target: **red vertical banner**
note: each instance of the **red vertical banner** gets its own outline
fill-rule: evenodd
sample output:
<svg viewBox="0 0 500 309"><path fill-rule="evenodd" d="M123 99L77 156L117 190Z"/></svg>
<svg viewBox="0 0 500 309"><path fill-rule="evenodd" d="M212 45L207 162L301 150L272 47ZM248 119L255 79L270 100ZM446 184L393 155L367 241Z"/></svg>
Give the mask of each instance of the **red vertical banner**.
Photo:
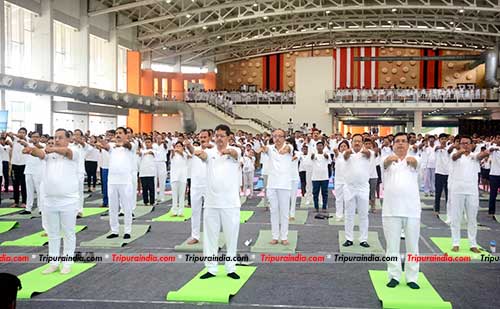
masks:
<svg viewBox="0 0 500 309"><path fill-rule="evenodd" d="M436 74L435 67L435 61L427 61L427 81L426 88L434 88L435 82L435 72ZM429 49L428 52L428 56L435 56L435 51Z"/></svg>
<svg viewBox="0 0 500 309"><path fill-rule="evenodd" d="M347 49L345 48L340 48L340 59L337 59L337 61L340 61L340 72L339 76L340 80L339 86L340 84L340 88L346 88L346 82L347 78L346 74L347 70Z"/></svg>
<svg viewBox="0 0 500 309"><path fill-rule="evenodd" d="M379 69L379 61L375 61L375 70L374 74L375 80L375 87L378 88L379 86L379 79L378 75ZM379 56L380 54L380 49L381 48L377 47L375 49L375 56Z"/></svg>
<svg viewBox="0 0 500 309"><path fill-rule="evenodd" d="M285 60L284 53L279 54L279 56L280 61L279 62L280 66L279 67L279 91L283 91L285 88L284 80L285 76L284 67L285 69Z"/></svg>
<svg viewBox="0 0 500 309"><path fill-rule="evenodd" d="M372 61L365 61L361 63L364 67L364 88L366 89L370 89L372 85L372 81L371 77L372 73ZM364 48L364 57L371 57L372 55L372 48L370 47L366 47L368 48Z"/></svg>
<svg viewBox="0 0 500 309"><path fill-rule="evenodd" d="M268 80L268 72L267 61L269 56L265 56L263 57L262 58L262 90L267 90L268 88L268 84L267 86Z"/></svg>
<svg viewBox="0 0 500 309"><path fill-rule="evenodd" d="M354 81L355 73L354 55L356 48L350 48L350 59L347 60L350 62L350 76L348 77L350 82L350 87L351 89L356 88L355 79Z"/></svg>
<svg viewBox="0 0 500 309"><path fill-rule="evenodd" d="M269 58L269 68L268 66L269 74L269 90L271 90L276 91L278 87L277 82L277 55L270 55Z"/></svg>
<svg viewBox="0 0 500 309"><path fill-rule="evenodd" d="M419 62L420 74L419 88L423 89L426 88L425 81L426 77L425 76L425 60L424 62L423 60ZM421 49L420 52L420 56L425 56L425 49Z"/></svg>
<svg viewBox="0 0 500 309"><path fill-rule="evenodd" d="M442 66L443 62L441 61L436 61L437 73L437 87L439 88L443 87L442 80ZM441 50L437 50L437 55L440 56L441 54Z"/></svg>

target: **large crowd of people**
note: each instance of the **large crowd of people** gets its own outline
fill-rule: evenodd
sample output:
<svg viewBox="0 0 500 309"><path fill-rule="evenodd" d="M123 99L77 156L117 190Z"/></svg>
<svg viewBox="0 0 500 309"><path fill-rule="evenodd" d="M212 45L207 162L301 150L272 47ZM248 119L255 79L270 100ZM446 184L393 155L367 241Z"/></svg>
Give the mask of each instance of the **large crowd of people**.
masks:
<svg viewBox="0 0 500 309"><path fill-rule="evenodd" d="M489 215L495 216L497 195L500 184L500 136L428 135L409 133L381 136L375 133L325 135L317 128L296 132L276 129L270 134L252 134L240 131L232 132L228 126L220 125L213 129L204 129L196 133L162 132L134 133L131 128L120 127L100 135L92 135L90 131L57 129L52 137L20 128L17 133L5 133L0 136L0 152L3 162L2 176L4 192L13 188L13 207L24 208L22 215L35 211L34 199L42 216L42 225L49 237L49 256L59 258L61 234L64 240L63 256L73 256L75 249L75 225L83 210L85 182L89 193L95 191L98 178L102 189L102 207L108 207L110 231L106 238L130 238L137 197L142 195L145 206L164 202L167 180L172 192L172 216L184 216L184 207L192 207L190 246L200 242L201 224L203 218L203 249L206 256L217 254L219 233L222 225L228 257L236 257L239 230L240 194L254 199L254 176L262 177L265 208L269 210L272 234L271 246L288 245L288 223L294 220L298 188L306 204L313 204L316 212L326 214L333 208L334 219L345 221L345 239L341 246L350 247L357 241L362 247L371 247L368 239L369 211L376 212L376 201L383 194L382 220L388 255L399 256L399 241L402 231L405 236L407 253L417 254L420 229L421 195L434 197L434 211L437 216L445 208L450 221L453 251L459 251L460 227L464 213L467 219L470 251L479 252L476 241L479 194L489 194ZM400 262L388 262L389 288L398 285L402 274ZM408 262L406 268L406 281L411 288L418 289L418 263ZM216 262L206 262L207 272L200 278L207 279L215 276L218 268ZM225 269L230 278L239 279L234 262L228 261ZM328 205L329 182L333 177L335 205ZM59 263L55 259L44 273L59 271ZM355 239L354 229L356 212L359 220L359 238ZM71 273L71 262L63 262L61 273ZM120 212L124 217L124 230L120 236Z"/></svg>
<svg viewBox="0 0 500 309"><path fill-rule="evenodd" d="M464 87L425 89L419 89L412 87L403 88L394 86L387 88L362 88L358 89L354 88L340 88L332 91L327 94L327 101L330 102L403 102L436 102L451 101L456 102L471 101L475 102L479 101L498 100L498 92L494 89L477 88L471 89Z"/></svg>
<svg viewBox="0 0 500 309"><path fill-rule="evenodd" d="M186 102L207 102L222 105L227 101L231 101L232 104L295 104L295 93L292 91L278 91L266 90L248 91L226 90L205 90L191 89L186 92L184 97Z"/></svg>

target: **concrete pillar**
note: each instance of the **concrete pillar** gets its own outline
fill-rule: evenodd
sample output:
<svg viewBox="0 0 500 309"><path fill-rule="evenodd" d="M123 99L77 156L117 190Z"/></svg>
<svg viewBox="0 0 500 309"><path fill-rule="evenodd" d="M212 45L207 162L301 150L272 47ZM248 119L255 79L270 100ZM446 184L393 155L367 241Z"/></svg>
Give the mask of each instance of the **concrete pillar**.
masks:
<svg viewBox="0 0 500 309"><path fill-rule="evenodd" d="M414 114L414 132L417 134L422 132L422 111L415 111Z"/></svg>
<svg viewBox="0 0 500 309"><path fill-rule="evenodd" d="M150 51L142 53L141 58L142 58L142 62L141 67L143 70L147 70L151 69L152 65L152 53L153 52Z"/></svg>
<svg viewBox="0 0 500 309"><path fill-rule="evenodd" d="M335 114L332 114L332 133L333 133L337 134L339 131L339 124L338 117L335 116Z"/></svg>
<svg viewBox="0 0 500 309"><path fill-rule="evenodd" d="M53 15L53 0L40 0L41 14L33 18L33 22L34 30L32 38L32 65L34 78L49 81L53 81L54 63L54 54ZM36 96L36 100L32 100L32 108L31 112L39 117L40 121L43 125L43 129L44 133L53 133L52 96Z"/></svg>
<svg viewBox="0 0 500 309"><path fill-rule="evenodd" d="M90 74L89 70L90 54L89 52L90 48L90 26L88 14L88 0L80 0L80 22L79 41L80 43L77 49L79 61L79 66L78 70L79 78L79 86L89 86Z"/></svg>
<svg viewBox="0 0 500 309"><path fill-rule="evenodd" d="M413 132L413 122L410 121L406 123L406 132L408 133Z"/></svg>
<svg viewBox="0 0 500 309"><path fill-rule="evenodd" d="M208 60L207 59L206 65L208 72L215 72L215 70L216 66L214 61Z"/></svg>
<svg viewBox="0 0 500 309"><path fill-rule="evenodd" d="M181 56L177 56L179 57L176 57L176 61L174 65L174 68L173 72L176 73L181 73Z"/></svg>
<svg viewBox="0 0 500 309"><path fill-rule="evenodd" d="M112 85L113 91L117 91L118 89L118 30L116 29L117 19L117 14L115 13L111 15L111 22L110 41L112 52L112 58L108 60L111 62L112 77Z"/></svg>
<svg viewBox="0 0 500 309"><path fill-rule="evenodd" d="M5 55L6 51L5 30L5 2L4 0L0 0L0 73L5 74ZM5 90L1 88L0 93L0 110L5 110L6 108L5 95Z"/></svg>

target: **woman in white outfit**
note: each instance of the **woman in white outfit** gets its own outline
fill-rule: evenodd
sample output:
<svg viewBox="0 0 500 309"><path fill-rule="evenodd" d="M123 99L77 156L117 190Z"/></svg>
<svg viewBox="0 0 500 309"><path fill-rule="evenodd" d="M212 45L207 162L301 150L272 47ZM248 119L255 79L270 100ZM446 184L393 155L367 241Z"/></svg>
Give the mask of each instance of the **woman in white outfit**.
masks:
<svg viewBox="0 0 500 309"><path fill-rule="evenodd" d="M178 216L182 217L185 203L185 195L187 179L188 167L188 156L185 151L184 146L182 142L178 141L174 146L174 148L171 154L171 165L170 180L172 191L172 216Z"/></svg>
<svg viewBox="0 0 500 309"><path fill-rule="evenodd" d="M345 159L343 155L344 151L349 150L349 143L345 140L339 143L338 149L334 149L335 155L335 172L334 183L336 203L336 220L339 221L344 218L344 210L345 202L344 197L345 175L345 169L346 163Z"/></svg>
<svg viewBox="0 0 500 309"><path fill-rule="evenodd" d="M289 221L295 221L295 213L296 207L297 193L298 185L300 180L299 175L299 168L298 170L299 158L302 153L298 151L297 146L293 137L290 137L287 141L293 148L293 155L291 165L291 185L290 208L290 216Z"/></svg>

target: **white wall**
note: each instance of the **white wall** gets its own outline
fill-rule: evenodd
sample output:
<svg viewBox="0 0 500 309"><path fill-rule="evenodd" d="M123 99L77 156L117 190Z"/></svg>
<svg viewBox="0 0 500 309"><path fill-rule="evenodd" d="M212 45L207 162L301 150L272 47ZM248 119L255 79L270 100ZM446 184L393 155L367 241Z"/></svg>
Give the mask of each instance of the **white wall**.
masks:
<svg viewBox="0 0 500 309"><path fill-rule="evenodd" d="M180 117L178 114L177 114L167 117L160 116L154 115L153 118L153 130L156 130L160 132L173 132L177 131L182 132Z"/></svg>

